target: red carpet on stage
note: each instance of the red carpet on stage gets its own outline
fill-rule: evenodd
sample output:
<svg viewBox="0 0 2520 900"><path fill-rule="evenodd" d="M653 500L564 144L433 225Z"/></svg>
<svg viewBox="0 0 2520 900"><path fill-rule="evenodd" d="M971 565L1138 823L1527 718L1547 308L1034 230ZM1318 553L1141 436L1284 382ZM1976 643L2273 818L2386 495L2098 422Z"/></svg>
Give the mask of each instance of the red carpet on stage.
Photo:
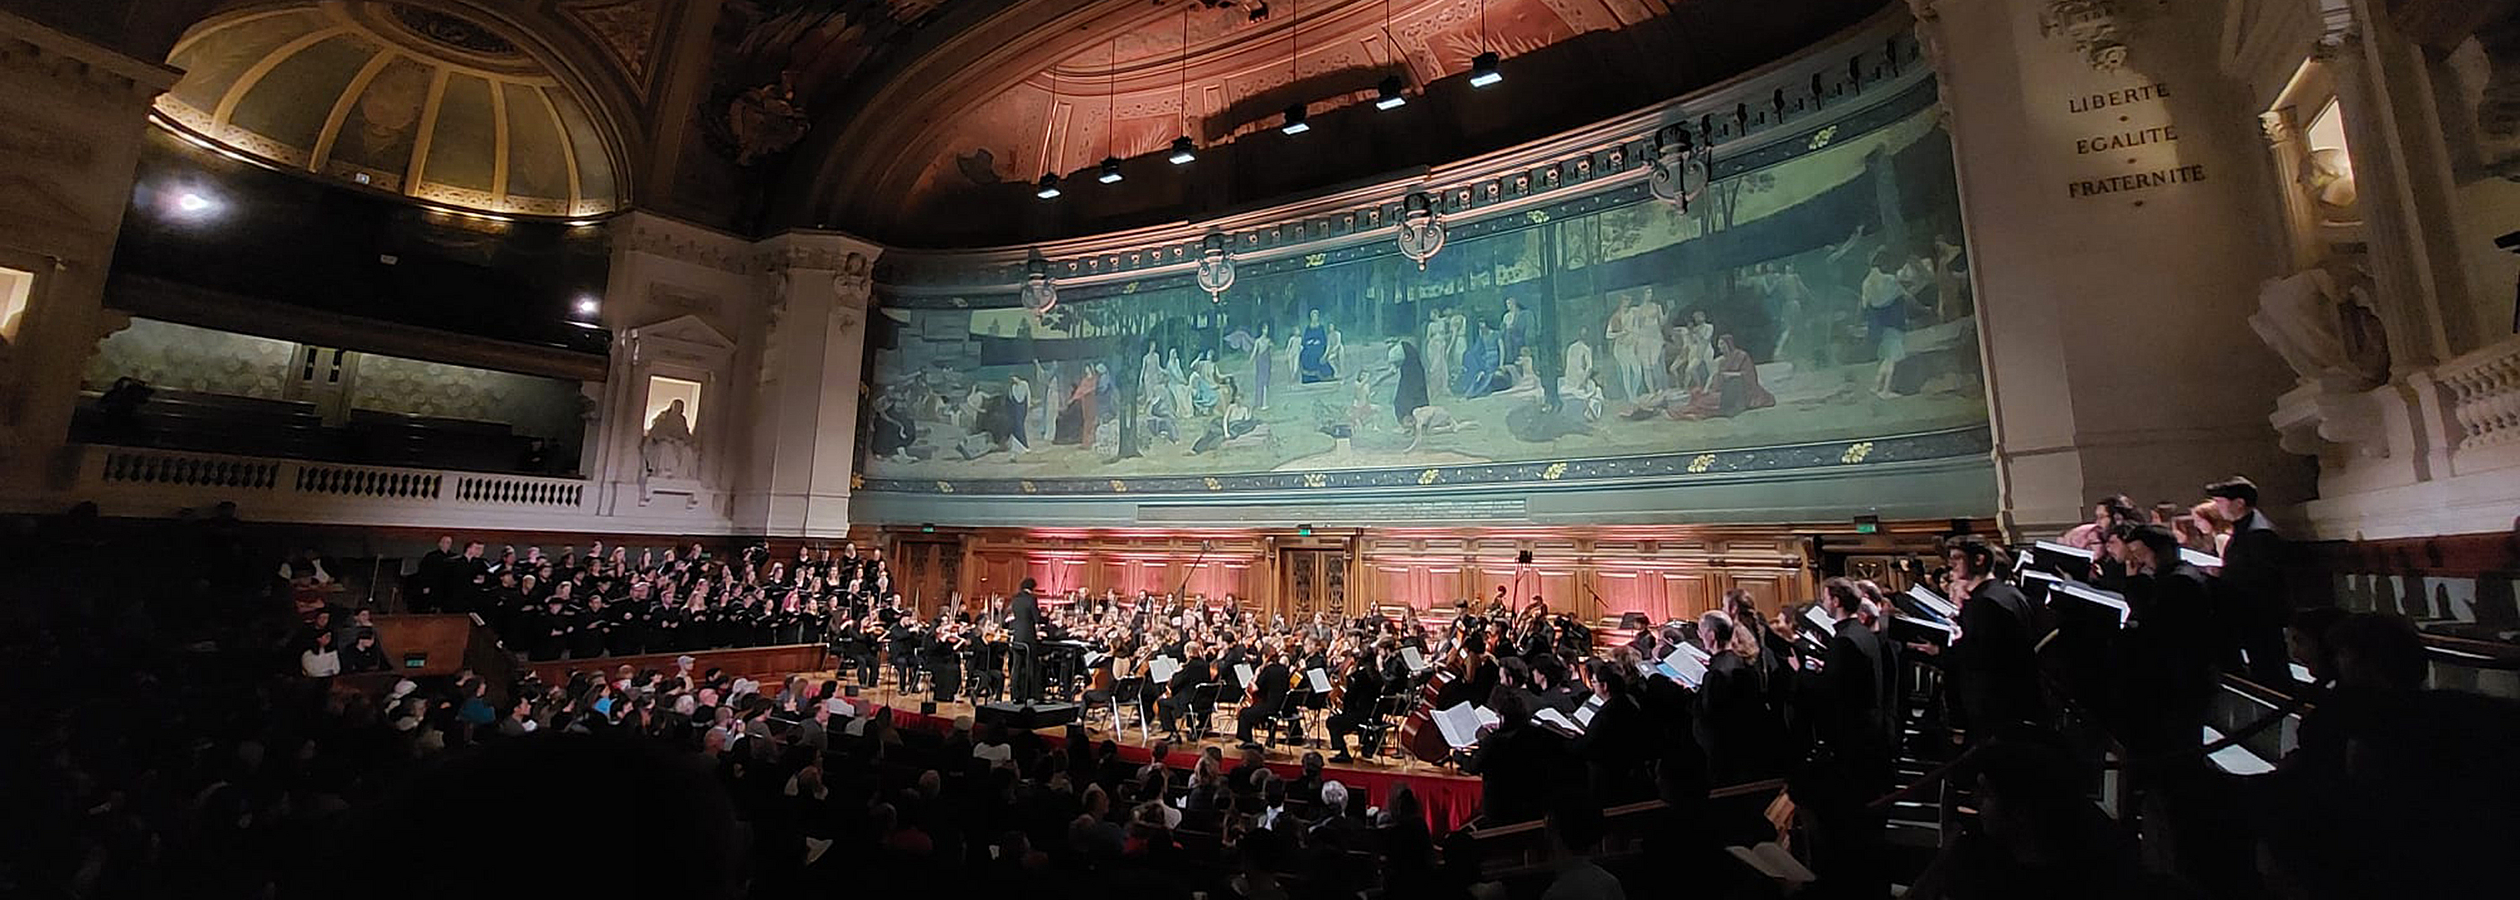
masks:
<svg viewBox="0 0 2520 900"><path fill-rule="evenodd" d="M1390 773L1353 767L1329 766L1324 769L1324 779L1338 781L1353 793L1362 789L1369 805L1387 807L1393 788L1405 784L1416 795L1425 812L1431 833L1439 836L1463 825L1478 812L1482 789L1481 779L1466 776ZM889 706L897 726L942 733L951 730L952 719ZM1123 742L1118 745L1118 753L1125 762L1143 764L1151 759L1151 749ZM1169 753L1166 766L1184 770L1194 768L1200 754L1197 749ZM1301 775L1301 764L1272 762L1268 765L1282 777L1290 779ZM1045 730L1039 734L1053 749L1065 746L1065 732ZM1229 753L1229 765L1235 760Z"/></svg>

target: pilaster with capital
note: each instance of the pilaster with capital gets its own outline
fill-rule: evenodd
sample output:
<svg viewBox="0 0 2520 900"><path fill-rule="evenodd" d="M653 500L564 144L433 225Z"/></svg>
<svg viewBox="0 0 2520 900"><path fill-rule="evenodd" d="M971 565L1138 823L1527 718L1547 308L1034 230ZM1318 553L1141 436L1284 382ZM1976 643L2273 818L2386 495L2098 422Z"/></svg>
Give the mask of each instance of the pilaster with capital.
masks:
<svg viewBox="0 0 2520 900"><path fill-rule="evenodd" d="M105 314L102 304L108 264L128 201L150 100L173 84L179 73L0 11L0 265L34 276L27 304L9 332L0 336L0 491L17 493L38 490L37 477L53 468L28 461L48 457L63 446L86 364Z"/></svg>
<svg viewBox="0 0 2520 900"><path fill-rule="evenodd" d="M758 373L760 405L755 420L753 470L737 506L740 527L782 534L836 536L846 532L860 408L867 321L871 313L874 245L841 235L817 232L790 232L757 245L754 266L770 299Z"/></svg>

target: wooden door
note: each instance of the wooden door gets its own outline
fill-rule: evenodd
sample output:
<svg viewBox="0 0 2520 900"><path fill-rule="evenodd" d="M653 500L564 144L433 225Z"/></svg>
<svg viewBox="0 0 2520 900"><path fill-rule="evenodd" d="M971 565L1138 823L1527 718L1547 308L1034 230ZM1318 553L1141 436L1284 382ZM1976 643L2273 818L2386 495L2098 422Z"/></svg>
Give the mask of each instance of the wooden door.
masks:
<svg viewBox="0 0 2520 900"><path fill-rule="evenodd" d="M1279 559L1282 584L1274 611L1287 617L1290 622L1308 620L1315 611L1325 611L1342 620L1360 614L1351 607L1348 579L1350 552L1345 549L1290 549L1281 550Z"/></svg>
<svg viewBox="0 0 2520 900"><path fill-rule="evenodd" d="M357 354L343 349L300 344L295 354L284 394L286 399L310 402L327 425L341 425L346 419L356 374Z"/></svg>
<svg viewBox="0 0 2520 900"><path fill-rule="evenodd" d="M935 615L958 585L963 552L959 537L916 537L897 540L892 555L892 567L899 591L912 600L922 618Z"/></svg>

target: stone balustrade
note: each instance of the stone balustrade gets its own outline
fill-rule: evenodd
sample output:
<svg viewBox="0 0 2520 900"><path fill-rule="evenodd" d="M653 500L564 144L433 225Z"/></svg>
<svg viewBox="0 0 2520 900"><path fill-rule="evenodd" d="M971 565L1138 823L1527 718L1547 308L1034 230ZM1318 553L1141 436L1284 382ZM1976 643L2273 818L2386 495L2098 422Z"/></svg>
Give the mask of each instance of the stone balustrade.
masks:
<svg viewBox="0 0 2520 900"><path fill-rule="evenodd" d="M108 516L163 516L232 501L245 518L354 525L586 530L613 532L703 533L727 530L727 523L703 510L641 508L624 515L607 515L597 508L599 492L585 479L480 473L421 468L371 466L154 449L89 445L75 449L80 464L68 497L96 501Z"/></svg>

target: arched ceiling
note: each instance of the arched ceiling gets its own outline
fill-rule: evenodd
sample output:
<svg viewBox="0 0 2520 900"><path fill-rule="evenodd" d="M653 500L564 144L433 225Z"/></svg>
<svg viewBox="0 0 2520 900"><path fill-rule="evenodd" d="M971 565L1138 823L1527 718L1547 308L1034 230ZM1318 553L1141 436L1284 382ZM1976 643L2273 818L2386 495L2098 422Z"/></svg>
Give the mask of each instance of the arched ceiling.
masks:
<svg viewBox="0 0 2520 900"><path fill-rule="evenodd" d="M866 3L849 25L825 28L835 47L849 45L848 33L884 34L898 51L880 65L862 65L864 49L845 50L853 76L842 86L819 80L798 104L810 122L771 201L774 224L827 224L906 243L1029 240L1163 219L1259 200L1249 192L1296 190L1469 156L1535 136L1516 129L1534 122L1561 129L1677 95L1785 56L1880 9L1884 0L1812 0L1783 8L1769 0L983 0ZM1207 162L1255 131L1271 142L1283 109L1300 101L1317 121L1372 102L1379 80L1399 76L1420 117L1413 133L1354 159L1272 161L1315 169L1309 178L1251 177L1250 162ZM1185 133L1202 148L1205 173L1145 171L1183 185L1162 198L1080 200L1071 189L1066 219L1044 225L1025 185L1044 174L1075 175L1106 157L1154 155ZM1462 122L1495 117L1493 108L1456 116L1469 95L1458 89L1481 50L1497 51L1513 79L1554 85L1554 98L1525 87L1482 95L1489 103L1511 97L1518 123ZM949 222L976 218L1001 224L995 235ZM851 6L843 0L786 0L789 5ZM811 71L813 56L791 53L795 71ZM1189 183L1226 177L1231 188Z"/></svg>
<svg viewBox="0 0 2520 900"><path fill-rule="evenodd" d="M617 154L587 109L551 68L504 32L439 5L363 0L326 0L249 8L203 20L178 41L167 61L187 74L156 103L160 117L192 135L271 164L466 210L542 216L585 216L606 213L625 205Z"/></svg>

